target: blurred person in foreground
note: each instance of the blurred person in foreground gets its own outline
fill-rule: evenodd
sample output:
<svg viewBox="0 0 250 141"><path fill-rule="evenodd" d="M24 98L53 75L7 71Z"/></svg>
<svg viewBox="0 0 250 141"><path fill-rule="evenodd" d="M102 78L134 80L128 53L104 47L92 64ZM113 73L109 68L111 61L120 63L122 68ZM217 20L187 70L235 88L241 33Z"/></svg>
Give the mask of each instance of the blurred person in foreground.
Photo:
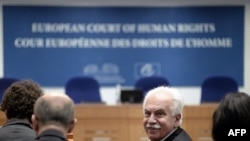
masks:
<svg viewBox="0 0 250 141"><path fill-rule="evenodd" d="M67 141L67 134L72 132L77 121L74 117L74 112L75 106L72 100L66 94L54 93L49 93L51 94L46 94L39 98L36 102L34 108L34 113L32 116L32 123L35 131L38 137L34 140L36 141Z"/></svg>
<svg viewBox="0 0 250 141"><path fill-rule="evenodd" d="M31 117L33 113L33 107L37 99L44 94L39 84L35 82L32 80L26 79L28 80L21 80L13 83L5 90L0 107L1 111L5 113L7 120L7 122L3 124L1 128L0 129L0 141L29 141L34 140L35 136L35 133L32 127L31 122Z"/></svg>
<svg viewBox="0 0 250 141"><path fill-rule="evenodd" d="M144 117L143 121L144 129L150 141L192 141L192 140L188 134L180 127L182 121L183 99L181 95L177 90L177 89L172 88L163 86L160 86L149 91L146 95L143 102L143 107Z"/></svg>
<svg viewBox="0 0 250 141"><path fill-rule="evenodd" d="M241 92L231 92L233 93L228 93L221 101L219 105L213 114L212 123L212 136L214 140L215 141L237 140L242 141L250 141L250 97L248 94Z"/></svg>

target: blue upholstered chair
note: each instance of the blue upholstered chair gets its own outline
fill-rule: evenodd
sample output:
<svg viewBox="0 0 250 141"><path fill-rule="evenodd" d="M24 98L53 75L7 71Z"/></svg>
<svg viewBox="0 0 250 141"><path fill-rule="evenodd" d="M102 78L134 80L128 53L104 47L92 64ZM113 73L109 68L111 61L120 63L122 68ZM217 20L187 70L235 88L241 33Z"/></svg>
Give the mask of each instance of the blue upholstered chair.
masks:
<svg viewBox="0 0 250 141"><path fill-rule="evenodd" d="M73 99L75 103L101 103L101 96L99 90L99 83L94 78L85 76L78 76L76 77L70 78L67 82L65 86L65 90L66 94L67 94Z"/></svg>
<svg viewBox="0 0 250 141"><path fill-rule="evenodd" d="M16 78L2 77L4 78L0 78L0 102L1 104L3 94L6 89L14 82L18 81L18 79Z"/></svg>
<svg viewBox="0 0 250 141"><path fill-rule="evenodd" d="M143 91L144 95L150 90L150 89L155 88L159 86L168 86L170 85L168 80L164 77L160 76L151 76L149 77L142 77L137 80L135 84L135 89L139 89Z"/></svg>
<svg viewBox="0 0 250 141"><path fill-rule="evenodd" d="M227 93L232 92L237 92L238 90L238 84L233 78L225 76L214 76L212 77L206 78L203 82L201 86L201 103L213 103L220 102L220 101Z"/></svg>

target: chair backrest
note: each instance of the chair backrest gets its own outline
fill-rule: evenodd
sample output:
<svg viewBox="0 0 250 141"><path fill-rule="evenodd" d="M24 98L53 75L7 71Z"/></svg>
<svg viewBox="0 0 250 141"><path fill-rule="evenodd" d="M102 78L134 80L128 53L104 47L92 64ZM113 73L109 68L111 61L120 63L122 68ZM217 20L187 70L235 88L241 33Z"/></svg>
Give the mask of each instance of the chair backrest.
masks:
<svg viewBox="0 0 250 141"><path fill-rule="evenodd" d="M75 103L101 103L101 98L99 90L99 84L94 78L85 76L80 76L78 77L74 77L68 80L65 86L65 90L66 94L67 94L73 99Z"/></svg>
<svg viewBox="0 0 250 141"><path fill-rule="evenodd" d="M168 80L164 77L160 76L152 76L148 77L142 77L137 80L135 84L135 89L139 89L143 91L144 95L145 97L145 95L150 89L155 88L159 86L168 86L170 85Z"/></svg>
<svg viewBox="0 0 250 141"><path fill-rule="evenodd" d="M2 77L4 78L0 78L0 102L1 104L3 94L8 87L14 82L18 81L20 79L14 78Z"/></svg>
<svg viewBox="0 0 250 141"><path fill-rule="evenodd" d="M227 93L232 92L237 92L238 90L238 84L233 78L225 76L212 76L214 77L210 77L204 80L201 86L201 103L206 103L220 102L220 101Z"/></svg>

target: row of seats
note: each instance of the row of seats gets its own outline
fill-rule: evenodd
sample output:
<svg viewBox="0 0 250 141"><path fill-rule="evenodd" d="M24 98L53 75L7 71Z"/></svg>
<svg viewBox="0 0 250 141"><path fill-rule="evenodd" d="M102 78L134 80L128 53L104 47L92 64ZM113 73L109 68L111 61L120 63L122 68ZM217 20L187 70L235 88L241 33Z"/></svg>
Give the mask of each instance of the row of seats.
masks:
<svg viewBox="0 0 250 141"><path fill-rule="evenodd" d="M68 80L65 86L65 92L73 99L75 103L87 102L96 103L96 102L100 103L101 101L100 88L99 84L94 78L85 76L81 76L77 77L74 77ZM233 78L225 76L217 76L213 77L210 77L204 80L201 86L201 103L210 102L219 102L222 97L224 97L225 94L229 92L234 92L238 91L238 84ZM147 91L155 87L163 85L167 86L171 86L170 85L169 81L165 78L160 76L155 76L151 77L143 77L137 80L135 84L135 89L140 90L143 92L143 97ZM4 90L12 83L16 81L18 81L18 79L12 78L1 78L0 81L0 100L1 100Z"/></svg>
<svg viewBox="0 0 250 141"><path fill-rule="evenodd" d="M227 93L232 92L237 92L239 87L237 82L233 78L226 76L211 76L213 77L209 77L204 80L201 85L201 103L210 103L219 102ZM155 87L162 85L170 86L170 85L169 81L165 78L163 77L157 76L155 77L145 77L140 79L136 82L135 87L137 89L142 89L144 93L144 94L149 90Z"/></svg>

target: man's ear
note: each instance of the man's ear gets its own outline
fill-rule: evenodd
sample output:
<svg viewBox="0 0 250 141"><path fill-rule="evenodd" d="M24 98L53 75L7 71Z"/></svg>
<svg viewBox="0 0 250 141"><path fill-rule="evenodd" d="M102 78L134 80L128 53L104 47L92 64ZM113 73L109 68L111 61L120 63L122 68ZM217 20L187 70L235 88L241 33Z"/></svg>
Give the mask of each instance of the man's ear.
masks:
<svg viewBox="0 0 250 141"><path fill-rule="evenodd" d="M76 117L71 123L69 128L68 133L72 133L75 126L77 122L77 121Z"/></svg>
<svg viewBox="0 0 250 141"><path fill-rule="evenodd" d="M33 114L31 118L33 129L34 129L36 133L38 133L39 125L38 126L38 121L37 117Z"/></svg>
<svg viewBox="0 0 250 141"><path fill-rule="evenodd" d="M181 114L178 114L174 117L176 118L175 127L176 127L180 126Z"/></svg>

